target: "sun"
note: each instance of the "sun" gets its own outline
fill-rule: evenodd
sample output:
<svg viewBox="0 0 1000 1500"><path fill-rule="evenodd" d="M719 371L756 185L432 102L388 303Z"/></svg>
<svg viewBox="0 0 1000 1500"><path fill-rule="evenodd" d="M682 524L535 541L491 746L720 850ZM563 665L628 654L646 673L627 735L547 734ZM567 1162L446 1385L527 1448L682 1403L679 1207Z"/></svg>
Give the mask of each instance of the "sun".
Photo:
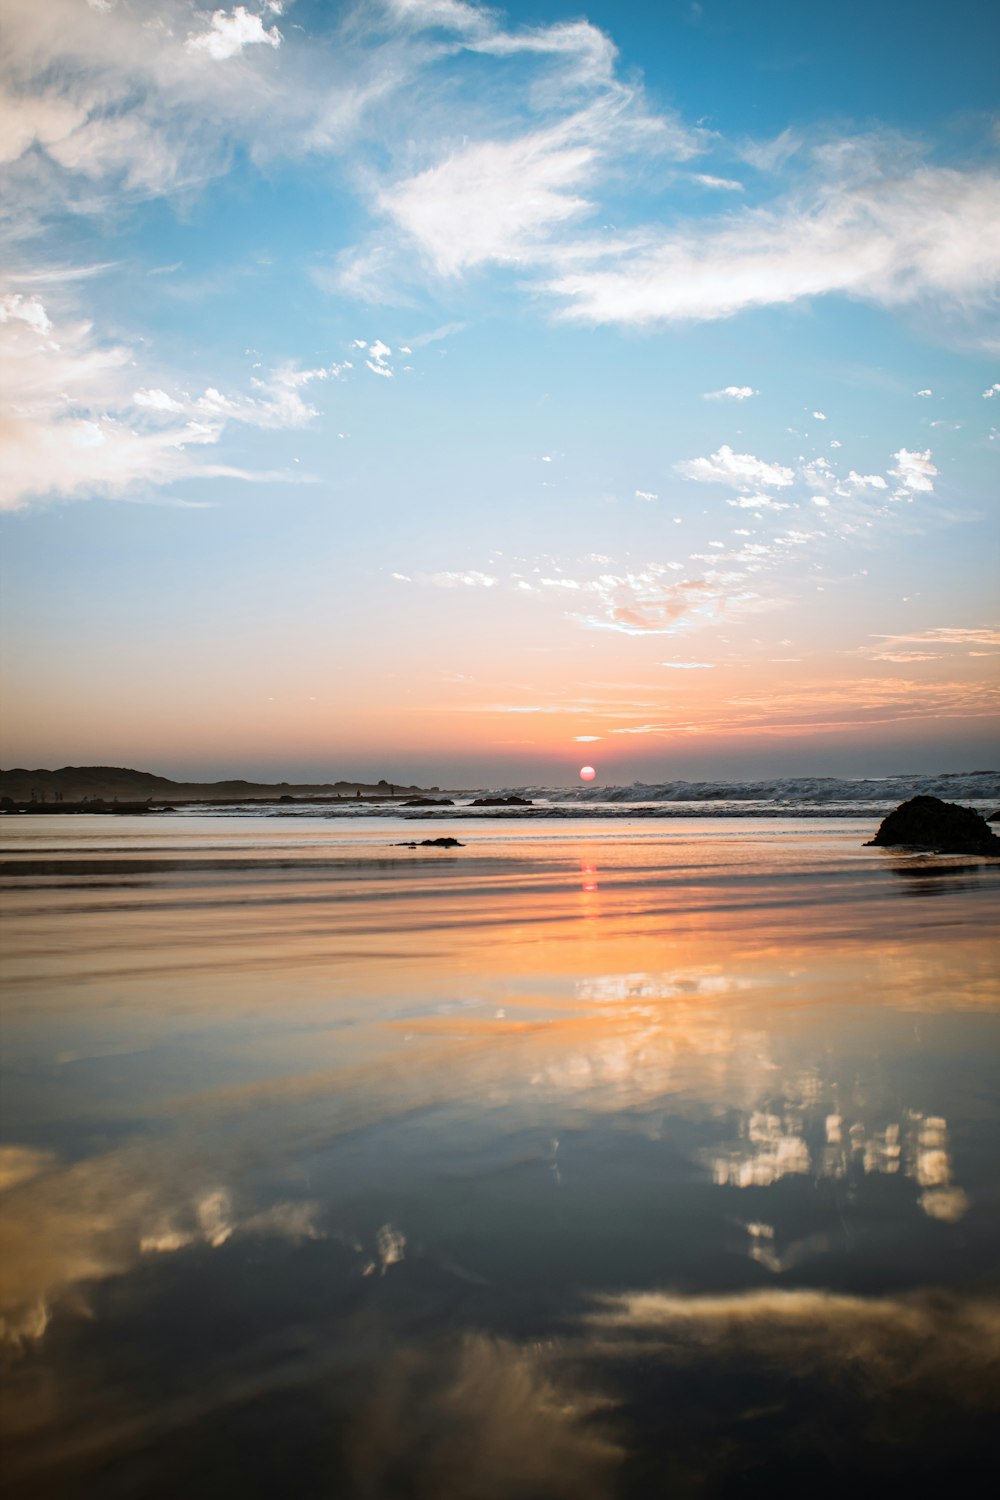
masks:
<svg viewBox="0 0 1000 1500"><path fill-rule="evenodd" d="M579 775L582 780L588 782L593 780L597 775L595 768L588 765L586 765L580 768Z"/></svg>

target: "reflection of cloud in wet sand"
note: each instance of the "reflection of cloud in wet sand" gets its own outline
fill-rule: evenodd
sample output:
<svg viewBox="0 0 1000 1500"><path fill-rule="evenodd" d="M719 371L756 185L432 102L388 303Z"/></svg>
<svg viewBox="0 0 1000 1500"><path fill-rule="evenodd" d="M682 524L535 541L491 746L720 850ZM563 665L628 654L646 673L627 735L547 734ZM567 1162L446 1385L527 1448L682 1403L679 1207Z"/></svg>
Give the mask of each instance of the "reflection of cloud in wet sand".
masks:
<svg viewBox="0 0 1000 1500"><path fill-rule="evenodd" d="M633 1355L638 1341L649 1354L680 1365L704 1358L752 1354L756 1360L803 1374L854 1368L862 1384L901 1388L946 1382L954 1397L973 1406L992 1404L1000 1393L1000 1303L988 1298L965 1299L941 1292L872 1299L804 1288L690 1297L671 1293L640 1292L601 1297L587 1320L597 1347L611 1356Z"/></svg>
<svg viewBox="0 0 1000 1500"><path fill-rule="evenodd" d="M922 1190L917 1201L928 1218L957 1223L970 1208L968 1193L954 1184L947 1120L904 1109L901 1119L877 1126L856 1118L849 1126L830 1102L832 1087L822 1088L816 1070L787 1086L782 1098L746 1112L740 1123L740 1142L710 1156L710 1171L718 1186L741 1188L766 1187L789 1175L843 1179L856 1174L909 1177ZM762 1247L758 1244L751 1257L778 1268L772 1257L762 1258Z"/></svg>
<svg viewBox="0 0 1000 1500"><path fill-rule="evenodd" d="M834 1469L883 1464L890 1448L917 1472L924 1460L938 1461L951 1450L959 1462L969 1463L968 1443L986 1448L992 1441L992 1419L1000 1400L1000 1303L991 1299L965 1299L939 1292L871 1299L811 1290L776 1290L745 1294L686 1297L667 1292L641 1292L601 1298L590 1320L590 1359L609 1381L619 1371L618 1388L633 1407L630 1429L651 1423L678 1471L719 1470L719 1452L699 1424L728 1435L722 1469L730 1478L753 1466L772 1464L772 1473L788 1481L783 1462L818 1455ZM696 1409L708 1396L711 1413Z"/></svg>
<svg viewBox="0 0 1000 1500"><path fill-rule="evenodd" d="M291 1395L309 1388L323 1395L318 1431L308 1433L331 1472L343 1476L335 1493L356 1500L604 1500L612 1495L727 1493L751 1472L787 1480L797 1463L820 1455L827 1474L864 1464L937 1462L969 1441L983 1445L1000 1390L1000 1304L936 1294L868 1299L814 1291L775 1292L693 1297L647 1291L603 1298L575 1332L557 1341L521 1342L472 1331L421 1340L397 1325L400 1304L382 1303L379 1317L353 1317L303 1343L290 1361L259 1356L231 1366L181 1400L146 1408L134 1393L123 1408L117 1397L95 1422L67 1434L68 1446L37 1448L20 1463L21 1477L83 1465L96 1473L141 1451L154 1452L169 1477L175 1445L195 1427L201 1443L229 1436L235 1412L246 1412L240 1439L252 1451ZM643 1481L634 1487L636 1461Z"/></svg>
<svg viewBox="0 0 1000 1500"><path fill-rule="evenodd" d="M403 1494L425 1500L509 1500L513 1497L536 1497L540 1500L595 1500L611 1493L611 1475L623 1454L590 1419L606 1403L575 1388L558 1368L553 1347L518 1346L509 1341L468 1334L455 1346L430 1351L410 1348L390 1357L350 1442L349 1460L360 1494L383 1500Z"/></svg>
<svg viewBox="0 0 1000 1500"><path fill-rule="evenodd" d="M585 1014L510 1025L506 1018L443 1018L452 1035L424 1035L424 1047L395 1057L393 1066L364 1066L223 1090L187 1104L194 1118L254 1109L265 1099L282 1098L284 1131L294 1135L314 1097L323 1104L323 1138L448 1102L476 1101L517 1108L526 1100L561 1123L611 1110L646 1110L669 1097L675 1112L684 1113L686 1095L738 1108L739 1138L707 1153L708 1175L720 1188L763 1188L789 1176L807 1180L898 1174L912 1180L917 1201L928 1218L957 1223L971 1202L954 1177L946 1120L905 1109L895 1121L877 1123L841 1112L834 1083L815 1066L789 1072L778 1086L774 1039L713 1001L753 992L750 985L715 975L635 973L579 980L575 1000L586 1004ZM0 1229L4 1289L0 1297L0 1343L36 1340L45 1332L55 1301L72 1305L80 1285L126 1272L144 1255L225 1244L234 1234L299 1240L318 1237L316 1204L300 1201L248 1206L233 1199L232 1172L207 1166L207 1132L197 1151L184 1152L176 1140L157 1149L134 1148L60 1167L49 1152L14 1146L0 1152L0 1190L7 1189ZM774 1227L759 1222L748 1249L751 1259L777 1273L824 1247L812 1237L779 1252ZM383 1271L403 1257L405 1241L392 1226L384 1226L384 1241L366 1250L368 1268ZM456 1026L468 1027L471 1037L454 1036Z"/></svg>
<svg viewBox="0 0 1000 1500"><path fill-rule="evenodd" d="M44 1336L55 1303L63 1299L78 1311L85 1310L84 1285L129 1271L142 1255L171 1252L198 1244L218 1248L235 1235L274 1237L295 1241L318 1238L315 1203L282 1201L260 1211L239 1213L228 1190L211 1181L193 1164L131 1149L67 1166L56 1166L50 1155L12 1147L20 1153L19 1164L26 1166L29 1155L36 1160L4 1197L0 1223L0 1265L4 1269L0 1298L0 1345L20 1346Z"/></svg>
<svg viewBox="0 0 1000 1500"><path fill-rule="evenodd" d="M652 1444L644 1449L644 1465L667 1479L698 1483L710 1472L735 1478L748 1451L759 1464L784 1453L824 1446L850 1457L855 1436L876 1445L947 1443L949 1417L990 1413L1000 1396L1000 1304L939 1294L869 1299L808 1290L693 1297L653 1292L601 1298L579 1338L525 1347L472 1335L453 1348L402 1351L389 1361L361 1424L352 1457L366 1494L383 1498L402 1492L398 1479L408 1474L415 1495L467 1500L476 1497L603 1495L618 1463L628 1463L629 1433L652 1423ZM756 1428L762 1397L779 1430ZM696 1394L687 1398L677 1378L696 1382ZM853 1411L858 1426L843 1432L844 1411ZM720 1449L718 1430L729 1433Z"/></svg>

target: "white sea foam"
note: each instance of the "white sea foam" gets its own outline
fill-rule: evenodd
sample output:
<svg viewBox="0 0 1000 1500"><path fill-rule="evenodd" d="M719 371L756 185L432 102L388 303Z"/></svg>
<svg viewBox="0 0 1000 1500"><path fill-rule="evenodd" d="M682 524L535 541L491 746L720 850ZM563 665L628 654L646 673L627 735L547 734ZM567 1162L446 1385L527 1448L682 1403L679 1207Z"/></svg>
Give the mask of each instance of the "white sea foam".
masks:
<svg viewBox="0 0 1000 1500"><path fill-rule="evenodd" d="M450 792L451 806L408 808L405 799L389 802L296 802L294 808L276 808L273 803L252 803L216 808L206 804L186 809L190 813L210 811L238 816L251 812L274 817L403 818L412 820L577 818L738 817L880 817L911 797L927 794L989 814L1000 806L1000 771L976 771L933 774L909 774L854 780L830 777L777 778L759 781L679 781L579 787L511 786ZM472 806L473 799L487 792L498 797L516 793L531 805L487 808Z"/></svg>
<svg viewBox="0 0 1000 1500"><path fill-rule="evenodd" d="M537 789L532 795L543 795L553 801L628 803L769 804L774 808L826 809L832 805L869 809L873 804L893 806L916 795L931 795L947 801L996 803L1000 798L1000 772L974 772L930 775L902 774L888 777L853 780L829 777L777 778L772 780L731 782L715 781L694 782L682 781L554 790Z"/></svg>

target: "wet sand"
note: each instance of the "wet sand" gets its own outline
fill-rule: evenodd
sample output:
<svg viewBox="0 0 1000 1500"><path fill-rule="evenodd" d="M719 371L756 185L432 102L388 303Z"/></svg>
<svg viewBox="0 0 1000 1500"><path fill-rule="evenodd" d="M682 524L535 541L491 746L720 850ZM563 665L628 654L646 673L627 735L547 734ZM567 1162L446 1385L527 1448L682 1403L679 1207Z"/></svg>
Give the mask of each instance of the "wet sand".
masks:
<svg viewBox="0 0 1000 1500"><path fill-rule="evenodd" d="M989 1451L1000 1397L998 992L994 946L1000 887L996 865L864 849L871 820L474 825L435 821L466 844L459 850L391 848L398 833L377 819L335 825L277 818L59 818L3 825L4 955L2 1238L5 1422L12 1495L580 1496L730 1493L752 1484L779 1495L947 1475L953 1486Z"/></svg>

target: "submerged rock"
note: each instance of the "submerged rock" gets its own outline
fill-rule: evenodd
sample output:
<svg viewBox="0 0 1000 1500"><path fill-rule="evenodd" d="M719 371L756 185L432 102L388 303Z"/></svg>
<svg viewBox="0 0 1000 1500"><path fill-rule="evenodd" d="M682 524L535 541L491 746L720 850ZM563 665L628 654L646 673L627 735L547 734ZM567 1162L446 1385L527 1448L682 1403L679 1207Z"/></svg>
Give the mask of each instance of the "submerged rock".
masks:
<svg viewBox="0 0 1000 1500"><path fill-rule="evenodd" d="M451 799L420 796L408 799L402 803L402 807L420 807L453 806L454 802Z"/></svg>
<svg viewBox="0 0 1000 1500"><path fill-rule="evenodd" d="M419 841L410 841L397 844L396 847L416 848L421 847L440 847L444 848L465 847L461 842L454 838L446 836Z"/></svg>
<svg viewBox="0 0 1000 1500"><path fill-rule="evenodd" d="M530 799L526 799L516 794L512 794L505 796L490 796L475 799L469 804L474 807L529 806L533 805Z"/></svg>
<svg viewBox="0 0 1000 1500"><path fill-rule="evenodd" d="M911 846L943 853L969 853L1000 856L1000 839L995 835L984 817L973 809L946 802L932 796L917 796L903 803L883 820L874 839L867 846Z"/></svg>

